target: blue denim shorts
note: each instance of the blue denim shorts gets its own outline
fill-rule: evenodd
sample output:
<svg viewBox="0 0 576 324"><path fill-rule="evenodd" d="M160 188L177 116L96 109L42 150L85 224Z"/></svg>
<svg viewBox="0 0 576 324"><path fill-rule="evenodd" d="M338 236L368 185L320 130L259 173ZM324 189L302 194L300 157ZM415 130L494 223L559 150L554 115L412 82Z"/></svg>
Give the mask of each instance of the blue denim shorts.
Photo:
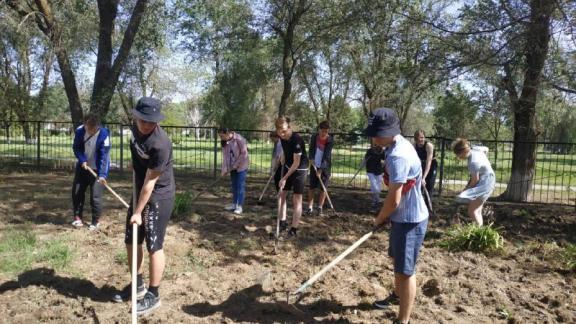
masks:
<svg viewBox="0 0 576 324"><path fill-rule="evenodd" d="M420 249L423 243L427 228L428 221L427 219L418 223L404 223L392 222L390 234L390 239L388 253L394 260L394 273L401 273L409 276L414 274L417 261Z"/></svg>

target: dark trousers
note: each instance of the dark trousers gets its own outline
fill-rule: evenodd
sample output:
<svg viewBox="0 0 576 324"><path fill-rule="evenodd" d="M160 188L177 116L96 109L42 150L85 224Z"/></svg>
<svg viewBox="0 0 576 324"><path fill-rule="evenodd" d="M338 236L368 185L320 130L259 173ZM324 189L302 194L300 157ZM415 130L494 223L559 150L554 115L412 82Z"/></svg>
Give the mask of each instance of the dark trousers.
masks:
<svg viewBox="0 0 576 324"><path fill-rule="evenodd" d="M90 202L92 214L92 223L95 224L99 221L100 216L102 213L102 198L104 186L96 181L95 177L87 171L78 167L76 169L72 189L72 199L73 203L74 217L78 217L82 218L84 206L85 194L88 187L90 187Z"/></svg>
<svg viewBox="0 0 576 324"><path fill-rule="evenodd" d="M426 177L426 186L425 186L428 192L430 197L432 197L434 191L434 187L436 178L437 170L437 164L436 160L433 160L428 174Z"/></svg>

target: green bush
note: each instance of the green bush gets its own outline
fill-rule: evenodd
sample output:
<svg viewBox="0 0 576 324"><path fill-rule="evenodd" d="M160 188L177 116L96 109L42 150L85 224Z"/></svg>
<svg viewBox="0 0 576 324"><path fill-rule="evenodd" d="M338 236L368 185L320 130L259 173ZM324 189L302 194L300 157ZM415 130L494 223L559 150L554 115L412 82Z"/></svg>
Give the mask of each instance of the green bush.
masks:
<svg viewBox="0 0 576 324"><path fill-rule="evenodd" d="M187 216L191 212L192 208L192 194L189 191L176 193L175 198L174 207L172 213L172 217L175 219L181 219Z"/></svg>
<svg viewBox="0 0 576 324"><path fill-rule="evenodd" d="M502 250L504 242L503 238L496 229L492 227L492 224L485 226L479 226L474 224L463 226L457 226L453 227L446 232L446 237L439 242L439 246L450 251L468 251L486 253L494 253Z"/></svg>
<svg viewBox="0 0 576 324"><path fill-rule="evenodd" d="M576 244L569 244L564 250L563 256L565 260L566 264L567 267L572 270L576 270Z"/></svg>

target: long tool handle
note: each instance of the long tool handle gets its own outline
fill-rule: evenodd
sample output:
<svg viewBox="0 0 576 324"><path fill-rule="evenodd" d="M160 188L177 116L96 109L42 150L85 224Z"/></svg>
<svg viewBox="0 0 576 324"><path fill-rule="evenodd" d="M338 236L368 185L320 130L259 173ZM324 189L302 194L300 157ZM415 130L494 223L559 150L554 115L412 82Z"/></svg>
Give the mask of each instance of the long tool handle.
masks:
<svg viewBox="0 0 576 324"><path fill-rule="evenodd" d="M131 276L131 306L132 310L131 315L131 324L137 324L137 262L138 258L137 251L137 246L138 226L135 222L132 225L132 262L131 269L132 267Z"/></svg>
<svg viewBox="0 0 576 324"><path fill-rule="evenodd" d="M213 188L223 177L221 174L217 179L208 185L194 197L192 198L191 202L192 202L196 201L199 197L209 190Z"/></svg>
<svg viewBox="0 0 576 324"><path fill-rule="evenodd" d="M124 199L117 194L108 184L104 183L103 185L119 200L123 203L126 208L129 208L129 206ZM98 178L98 176L93 169L88 166L87 166L86 170L88 170L97 180Z"/></svg>
<svg viewBox="0 0 576 324"><path fill-rule="evenodd" d="M131 310L132 308L131 317L131 323L136 324L137 322L137 263L138 257L137 250L137 246L138 226L135 222L132 226L132 253L131 276ZM133 208L136 208L138 199L137 195L136 186L136 176L133 170L133 193L132 198Z"/></svg>
<svg viewBox="0 0 576 324"><path fill-rule="evenodd" d="M258 200L259 201L261 201L263 197L263 196L267 189L269 185L275 174L276 170L275 168L274 171L269 178Z"/></svg>
<svg viewBox="0 0 576 324"><path fill-rule="evenodd" d="M423 191L423 195L425 202L425 203L431 215L429 215L433 217L435 216L431 199L430 195L425 186L422 186L421 189L422 193Z"/></svg>
<svg viewBox="0 0 576 324"><path fill-rule="evenodd" d="M332 261L326 266L321 270L314 275L296 290L293 294L299 294L301 293L315 282L326 272L336 265L365 241L369 238L374 234L374 230L373 230L362 237L353 244Z"/></svg>
<svg viewBox="0 0 576 324"><path fill-rule="evenodd" d="M319 181L325 194L328 201L332 210L336 213L336 211L333 205L329 195L325 186L321 178L321 175L317 177L319 177ZM318 173L316 166L313 163L312 165L314 170L317 175Z"/></svg>
<svg viewBox="0 0 576 324"><path fill-rule="evenodd" d="M360 171L361 171L363 167L364 169L365 163L370 159L370 155L367 159L363 159L359 167L355 173L352 179L348 182L347 186L350 186L352 182L353 182Z"/></svg>

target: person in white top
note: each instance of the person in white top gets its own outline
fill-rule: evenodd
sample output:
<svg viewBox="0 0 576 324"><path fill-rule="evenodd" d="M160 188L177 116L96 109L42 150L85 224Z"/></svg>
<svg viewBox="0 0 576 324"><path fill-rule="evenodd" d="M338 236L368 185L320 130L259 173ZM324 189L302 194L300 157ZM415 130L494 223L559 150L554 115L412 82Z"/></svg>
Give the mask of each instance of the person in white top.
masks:
<svg viewBox="0 0 576 324"><path fill-rule="evenodd" d="M456 201L464 203L468 203L468 214L479 226L483 225L482 209L485 202L491 195L495 187L495 175L487 156L487 148L482 146L476 147L471 147L470 143L466 139L458 138L453 142L452 147L454 152L458 159L462 160L467 159L470 176L469 182L463 191L457 196Z"/></svg>

